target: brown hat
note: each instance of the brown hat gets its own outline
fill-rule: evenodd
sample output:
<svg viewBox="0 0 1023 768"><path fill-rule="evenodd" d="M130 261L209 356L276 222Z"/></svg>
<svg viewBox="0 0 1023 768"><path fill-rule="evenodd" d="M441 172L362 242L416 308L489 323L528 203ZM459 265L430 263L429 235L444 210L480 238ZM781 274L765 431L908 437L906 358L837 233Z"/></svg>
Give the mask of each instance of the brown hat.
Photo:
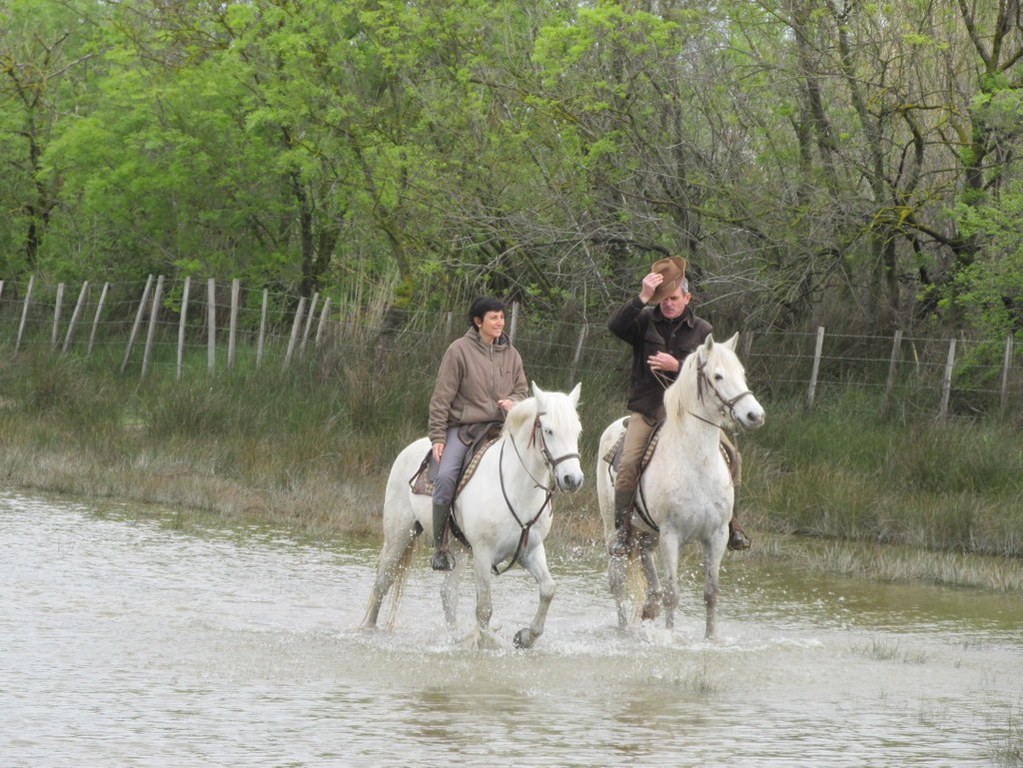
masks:
<svg viewBox="0 0 1023 768"><path fill-rule="evenodd" d="M684 258L676 256L671 256L657 261L651 266L651 271L661 274L664 278L662 283L658 285L649 303L654 304L658 303L680 286L685 277L686 262Z"/></svg>

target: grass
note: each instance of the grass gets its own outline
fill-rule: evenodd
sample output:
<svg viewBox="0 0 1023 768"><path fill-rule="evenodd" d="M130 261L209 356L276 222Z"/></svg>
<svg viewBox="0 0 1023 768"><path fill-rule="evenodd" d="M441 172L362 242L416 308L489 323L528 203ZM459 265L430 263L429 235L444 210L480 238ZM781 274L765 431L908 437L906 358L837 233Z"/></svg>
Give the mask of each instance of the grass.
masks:
<svg viewBox="0 0 1023 768"><path fill-rule="evenodd" d="M423 344L395 339L386 354L363 338L345 338L321 355L296 361L286 373L271 364L245 374L205 372L205 357L197 352L183 381L174 381L174 366L155 365L145 382L121 374L107 361L29 351L0 355L0 480L9 487L165 505L286 524L312 534L378 536L383 486L392 459L406 443L425 432L427 404L444 340ZM800 402L767 401L767 425L739 439L744 456L741 519L757 542L749 557L793 558L809 569L888 580L977 586L1002 591L1023 591L1018 560L1023 554L1023 450L1016 428L983 421L951 420L947 425L880 418L877 403L853 391L807 412ZM552 546L599 546L601 531L592 474L600 431L623 409L620 370L583 375L583 461L590 480L578 495L559 497Z"/></svg>

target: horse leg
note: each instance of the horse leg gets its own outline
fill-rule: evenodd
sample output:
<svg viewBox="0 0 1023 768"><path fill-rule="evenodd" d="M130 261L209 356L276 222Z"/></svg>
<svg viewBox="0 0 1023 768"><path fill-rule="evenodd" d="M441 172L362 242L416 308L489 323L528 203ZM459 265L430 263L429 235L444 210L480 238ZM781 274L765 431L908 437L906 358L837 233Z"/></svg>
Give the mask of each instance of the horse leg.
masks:
<svg viewBox="0 0 1023 768"><path fill-rule="evenodd" d="M706 618L705 639L713 639L716 635L716 611L719 588L719 574L720 564L726 548L729 535L727 524L704 543L704 599L706 610Z"/></svg>
<svg viewBox="0 0 1023 768"><path fill-rule="evenodd" d="M628 557L613 556L608 558L608 577L609 587L616 604L619 630L626 630L629 624L627 579L628 571Z"/></svg>
<svg viewBox="0 0 1023 768"><path fill-rule="evenodd" d="M450 631L455 630L457 623L457 613L459 593L459 583L466 564L467 558L463 556L454 558L454 565L453 569L445 573L441 591L441 595L446 625Z"/></svg>
<svg viewBox="0 0 1023 768"><path fill-rule="evenodd" d="M674 616L679 601L678 580L679 541L675 532L662 532L660 542L660 551L665 581L665 586L663 603L665 610L665 622L668 629L674 629Z"/></svg>
<svg viewBox="0 0 1023 768"><path fill-rule="evenodd" d="M482 557L480 552L474 552L474 569L476 581L476 617L478 629L484 633L488 631L492 613L491 578L491 558Z"/></svg>
<svg viewBox="0 0 1023 768"><path fill-rule="evenodd" d="M376 576L362 625L363 630L376 628L383 600L401 570L406 565L404 561L416 538L423 529L417 525L410 525L404 532L385 541L382 548Z"/></svg>
<svg viewBox="0 0 1023 768"><path fill-rule="evenodd" d="M663 595L659 580L652 550L644 547L640 552L642 570L647 584L645 602L642 609L641 618L646 621L651 621L657 618L660 606L660 601Z"/></svg>
<svg viewBox="0 0 1023 768"><path fill-rule="evenodd" d="M514 637L515 646L521 648L530 648L538 637L543 633L547 614L556 590L555 584L547 565L544 546L540 544L530 555L521 559L521 564L536 579L539 589L539 602L536 614L531 625L519 630Z"/></svg>

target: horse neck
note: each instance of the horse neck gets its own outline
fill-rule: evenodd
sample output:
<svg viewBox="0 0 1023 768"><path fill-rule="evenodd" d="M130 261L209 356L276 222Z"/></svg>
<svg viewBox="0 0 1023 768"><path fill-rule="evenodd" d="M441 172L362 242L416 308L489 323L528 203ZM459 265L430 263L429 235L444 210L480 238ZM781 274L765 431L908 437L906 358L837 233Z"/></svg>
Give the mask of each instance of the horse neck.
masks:
<svg viewBox="0 0 1023 768"><path fill-rule="evenodd" d="M698 393L697 372L694 365L684 372L684 378L673 385L683 388L665 399L666 417L661 439L680 443L684 451L707 452L716 451L721 428L718 424L719 414L713 406L713 395L705 391L702 401Z"/></svg>
<svg viewBox="0 0 1023 768"><path fill-rule="evenodd" d="M529 487L534 487L539 483L550 485L549 471L539 446L540 435L532 436L533 420L529 420L526 426L506 433L502 438L504 442L502 455L504 480L505 484L520 483Z"/></svg>

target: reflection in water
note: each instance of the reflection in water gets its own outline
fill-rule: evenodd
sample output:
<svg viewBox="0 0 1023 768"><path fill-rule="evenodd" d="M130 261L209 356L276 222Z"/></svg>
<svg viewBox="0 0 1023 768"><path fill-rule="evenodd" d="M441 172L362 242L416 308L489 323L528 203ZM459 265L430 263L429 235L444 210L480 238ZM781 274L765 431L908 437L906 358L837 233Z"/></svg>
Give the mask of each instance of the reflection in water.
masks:
<svg viewBox="0 0 1023 768"><path fill-rule="evenodd" d="M0 544L3 548L0 677L0 747L4 766L216 765L465 766L498 761L517 766L732 766L990 765L1018 722L1023 710L1020 599L965 591L816 579L730 556L724 564L720 643L704 642L699 574L683 573L681 621L674 633L654 625L619 634L599 553L574 551L550 558L559 587L545 634L531 651L466 651L444 630L436 576L423 563L410 578L395 632L358 632L377 552L335 541L320 545L295 541L279 531L248 527L187 533L174 529L173 518L139 518L132 512L0 495ZM507 638L533 614L536 586L526 574L512 571L494 582L495 631ZM470 629L473 598L468 583L462 598L463 632Z"/></svg>

